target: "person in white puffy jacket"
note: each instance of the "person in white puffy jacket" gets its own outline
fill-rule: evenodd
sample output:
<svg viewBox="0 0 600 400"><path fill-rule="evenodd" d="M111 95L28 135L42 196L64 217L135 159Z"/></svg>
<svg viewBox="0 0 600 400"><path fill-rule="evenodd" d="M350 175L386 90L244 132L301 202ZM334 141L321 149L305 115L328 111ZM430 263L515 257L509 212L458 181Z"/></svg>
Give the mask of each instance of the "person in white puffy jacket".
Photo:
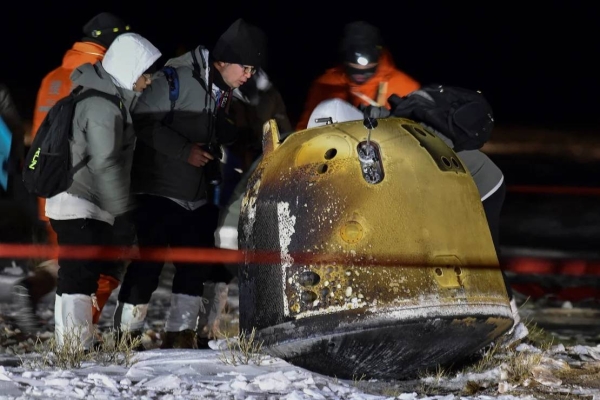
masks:
<svg viewBox="0 0 600 400"><path fill-rule="evenodd" d="M100 96L87 97L76 104L73 120L73 134L70 143L73 165L77 164L84 160L85 165L74 174L72 184L66 191L46 200L45 212L57 236L59 245L113 245L115 231L113 227L115 217L122 215L130 209L130 175L135 138L130 111L134 106L139 95L151 82L150 77L145 73L161 55L160 51L146 39L138 34L128 33L118 36L108 49L103 60L93 64L87 63L75 69L70 76L75 86L83 86L82 91L93 89L118 97L125 113L114 103ZM92 308L100 274L115 263L101 260L71 260L63 251L59 251L59 268L55 304L55 337L59 346L63 345L66 337L78 336L84 349L89 349L94 344Z"/></svg>

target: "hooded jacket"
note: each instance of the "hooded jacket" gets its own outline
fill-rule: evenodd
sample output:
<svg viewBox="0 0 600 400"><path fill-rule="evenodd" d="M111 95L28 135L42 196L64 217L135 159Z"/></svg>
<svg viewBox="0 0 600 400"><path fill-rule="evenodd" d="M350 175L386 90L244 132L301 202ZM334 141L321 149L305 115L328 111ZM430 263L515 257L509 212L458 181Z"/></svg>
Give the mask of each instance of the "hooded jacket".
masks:
<svg viewBox="0 0 600 400"><path fill-rule="evenodd" d="M169 98L169 85L164 73L160 70L154 74L152 85L143 92L134 110L133 117L137 138L132 174L132 192L139 194L150 194L166 197L184 202L196 202L206 199L207 193L206 179L203 172L203 167L196 167L187 162L192 146L199 143L206 144L216 139L223 144L231 142L235 137L222 136L223 132L210 127L213 112L216 108L216 99L222 97L223 91L213 84L209 91L209 51L201 46L178 57L168 60L165 65L176 68L179 84L179 96L174 106L171 122L166 122L165 118L171 109L171 102Z"/></svg>
<svg viewBox="0 0 600 400"><path fill-rule="evenodd" d="M374 75L368 80L362 84L353 83L346 74L343 64L328 70L314 81L309 90L304 109L296 126L296 130L306 129L310 115L313 111L322 101L334 98L339 98L357 107L362 104L366 105L370 104L360 96L368 98L375 102L380 98L386 99L393 94L404 96L413 91L419 89L420 84L405 73L397 69L389 52L384 49L378 61L378 66ZM389 110L390 106L386 101L385 105Z"/></svg>
<svg viewBox="0 0 600 400"><path fill-rule="evenodd" d="M62 65L49 73L45 76L38 91L33 117L31 134L32 140L35 136L44 119L54 104L59 100L67 96L73 88L73 83L70 79L70 75L75 68L87 63L93 64L101 60L106 52L106 48L98 44L87 42L76 42L65 54L63 58ZM40 219L44 220L46 199L42 198L38 198L38 214Z"/></svg>
<svg viewBox="0 0 600 400"><path fill-rule="evenodd" d="M122 105L127 111L127 121L123 121L122 112L115 104L101 97L90 97L78 102L75 108L73 122L73 135L70 143L73 166L86 159L85 166L74 174L73 183L68 190L47 200L46 205L46 215L53 219L95 218L111 223L111 217L120 215L127 211L129 205L130 175L135 139L130 111L137 97L132 86L137 80L162 54L146 40L136 34L123 34L116 39L109 49L103 61L92 64L85 64L75 69L71 75L71 80L75 86L83 86L84 90L94 89L119 97Z"/></svg>

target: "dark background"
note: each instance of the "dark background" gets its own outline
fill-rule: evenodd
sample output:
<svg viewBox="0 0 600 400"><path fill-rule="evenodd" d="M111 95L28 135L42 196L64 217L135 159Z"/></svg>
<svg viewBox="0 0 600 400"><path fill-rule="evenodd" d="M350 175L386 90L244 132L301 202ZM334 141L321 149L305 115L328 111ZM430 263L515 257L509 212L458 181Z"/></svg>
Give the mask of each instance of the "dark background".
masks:
<svg viewBox="0 0 600 400"><path fill-rule="evenodd" d="M424 84L437 82L482 90L493 106L498 124L515 123L549 127L587 128L598 126L599 65L596 60L600 49L598 6L577 1L511 2L362 1L316 2L287 1L275 3L223 0L176 2L89 1L79 0L36 3L23 1L4 6L0 35L2 46L0 78L8 84L25 118L30 119L37 90L44 74L60 65L64 52L81 37L81 27L98 12L109 11L121 16L132 25L133 30L145 36L163 52L162 62L175 55L179 48L189 49L199 44L211 46L222 32L239 16L260 26L269 36L269 63L266 70L283 95L291 120L295 121L301 111L308 87L312 80L337 61L337 47L344 23L362 19L379 26L398 67Z"/></svg>

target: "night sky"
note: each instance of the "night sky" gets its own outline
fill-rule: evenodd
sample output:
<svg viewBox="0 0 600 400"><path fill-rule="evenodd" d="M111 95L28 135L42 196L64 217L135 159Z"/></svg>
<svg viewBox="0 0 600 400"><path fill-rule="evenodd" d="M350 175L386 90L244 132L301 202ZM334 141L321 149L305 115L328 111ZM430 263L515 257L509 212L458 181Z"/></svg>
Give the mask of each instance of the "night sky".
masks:
<svg viewBox="0 0 600 400"><path fill-rule="evenodd" d="M4 5L0 33L2 48L0 79L9 85L24 117L30 118L40 81L46 73L60 64L64 52L81 37L81 27L98 12L109 11L121 16L132 25L133 30L145 36L162 51L161 63L174 56L178 48L190 49L199 44L211 46L230 23L240 16L261 27L269 38L267 72L282 94L293 123L301 111L310 82L337 61L337 47L344 24L361 19L379 26L399 68L423 83L441 83L482 90L494 108L497 124L525 124L538 126L579 128L600 126L600 63L596 60L600 52L600 14L596 5L581 1L562 1L530 2L368 1L323 2L281 1L274 6L250 0L243 2L220 0L179 2L81 1L45 2L39 5L22 1Z"/></svg>

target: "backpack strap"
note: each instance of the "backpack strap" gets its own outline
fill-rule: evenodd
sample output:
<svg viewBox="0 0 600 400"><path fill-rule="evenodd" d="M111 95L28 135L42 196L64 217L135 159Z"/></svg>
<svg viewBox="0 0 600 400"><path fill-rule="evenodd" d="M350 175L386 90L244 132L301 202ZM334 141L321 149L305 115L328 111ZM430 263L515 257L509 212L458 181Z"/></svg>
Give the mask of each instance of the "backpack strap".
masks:
<svg viewBox="0 0 600 400"><path fill-rule="evenodd" d="M162 70L167 80L169 87L169 99L171 103L170 109L169 113L165 117L165 122L170 124L173 119L173 114L176 102L179 96L179 83L178 74L175 68L169 66L165 66Z"/></svg>
<svg viewBox="0 0 600 400"><path fill-rule="evenodd" d="M86 98L91 97L98 96L96 97L101 97L111 102L117 106L121 112L123 121L123 128L125 129L127 121L127 111L123 103L120 98L116 95L112 95L95 89L89 89L80 94L81 90L74 94L77 96L77 101L80 101ZM77 87L74 91L78 89Z"/></svg>
<svg viewBox="0 0 600 400"><path fill-rule="evenodd" d="M193 76L201 85L207 92L209 89L206 84L200 73L201 73L200 65L198 61L198 59L196 55L196 49L195 49L191 51L192 59L193 72ZM207 65L206 61L202 55L201 53L202 68L206 71L207 67Z"/></svg>

